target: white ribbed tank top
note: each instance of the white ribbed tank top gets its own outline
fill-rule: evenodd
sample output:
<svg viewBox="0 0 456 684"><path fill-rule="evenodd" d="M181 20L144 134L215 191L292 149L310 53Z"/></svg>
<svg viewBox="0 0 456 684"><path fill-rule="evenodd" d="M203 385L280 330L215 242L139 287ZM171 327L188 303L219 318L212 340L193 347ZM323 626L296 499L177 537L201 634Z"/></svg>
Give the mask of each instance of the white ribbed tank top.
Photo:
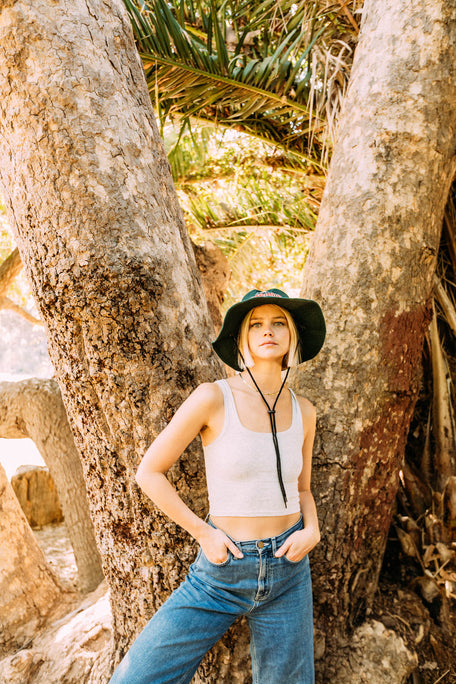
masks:
<svg viewBox="0 0 456 684"><path fill-rule="evenodd" d="M298 488L298 477L302 469L302 449L304 437L301 411L296 397L291 389L292 403L292 422L289 429L277 433L281 458L282 475L287 499L286 508L283 500L277 473L276 456L271 432L262 433L250 430L243 426L239 418L231 389L226 380L218 380L217 384L223 392L225 415L222 431L213 442L204 448L210 514L216 516L247 516L251 517L283 515L300 512Z"/></svg>

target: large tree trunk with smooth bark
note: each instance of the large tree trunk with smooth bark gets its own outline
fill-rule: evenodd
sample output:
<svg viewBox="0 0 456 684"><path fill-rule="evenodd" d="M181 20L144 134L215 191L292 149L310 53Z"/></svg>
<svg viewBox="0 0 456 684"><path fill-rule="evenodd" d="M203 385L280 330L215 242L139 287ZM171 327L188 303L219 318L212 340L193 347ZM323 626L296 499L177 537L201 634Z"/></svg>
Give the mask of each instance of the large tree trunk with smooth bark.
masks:
<svg viewBox="0 0 456 684"><path fill-rule="evenodd" d="M431 293L445 203L455 169L456 119L456 1L366 0L362 27L317 227L306 266L303 293L320 301L328 322L327 340L322 353L297 376L297 387L316 403L320 417L315 453L314 483L321 520L322 542L313 553L315 601L321 654L320 681L329 681L341 656L337 640L366 618L372 604L389 529L408 428L418 391L418 376L424 336L431 317Z"/></svg>
<svg viewBox="0 0 456 684"><path fill-rule="evenodd" d="M0 463L0 658L31 640L62 595L62 590L57 579L48 565L28 523L5 473Z"/></svg>
<svg viewBox="0 0 456 684"><path fill-rule="evenodd" d="M211 380L222 371L211 350L212 326L163 147L157 131L141 65L121 0L107 4L98 0L63 0L57 4L51 0L10 1L2 11L0 27L0 175L10 220L47 332L50 354L83 463L91 509L104 569L111 588L117 656L123 652L155 609L179 583L195 552L192 540L152 506L133 481L136 467L149 444L198 382ZM168 475L184 499L201 516L206 510L204 471L199 444L193 444ZM246 637L241 638L229 664L225 656L232 640L230 635L212 659L212 670L200 669L200 681L247 681Z"/></svg>
<svg viewBox="0 0 456 684"><path fill-rule="evenodd" d="M56 486L78 570L78 584L82 592L89 592L96 588L103 579L100 556L96 544L92 521L90 517L85 484L79 456L76 449L56 380L32 378L18 382L0 382L0 438L29 438L34 442L47 466Z"/></svg>

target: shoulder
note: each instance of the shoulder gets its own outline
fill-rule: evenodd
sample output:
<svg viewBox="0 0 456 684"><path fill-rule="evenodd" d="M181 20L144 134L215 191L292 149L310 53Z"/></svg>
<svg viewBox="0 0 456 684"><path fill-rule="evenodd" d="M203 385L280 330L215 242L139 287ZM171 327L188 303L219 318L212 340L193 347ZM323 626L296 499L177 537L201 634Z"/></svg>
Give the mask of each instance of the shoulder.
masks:
<svg viewBox="0 0 456 684"><path fill-rule="evenodd" d="M200 385L195 389L187 400L187 402L191 402L191 412L202 422L201 435L205 432L206 428L213 426L214 421L217 421L217 416L223 415L224 407L224 401L223 392L220 386L216 382L211 383L207 382Z"/></svg>
<svg viewBox="0 0 456 684"><path fill-rule="evenodd" d="M296 395L297 400L300 408L303 420L310 423L315 422L316 418L316 409L314 405L306 398L298 395Z"/></svg>
<svg viewBox="0 0 456 684"><path fill-rule="evenodd" d="M218 408L219 405L223 404L223 393L219 385L215 382L211 383L207 382L201 384L192 392L187 401L190 401L194 404L202 408L211 409Z"/></svg>

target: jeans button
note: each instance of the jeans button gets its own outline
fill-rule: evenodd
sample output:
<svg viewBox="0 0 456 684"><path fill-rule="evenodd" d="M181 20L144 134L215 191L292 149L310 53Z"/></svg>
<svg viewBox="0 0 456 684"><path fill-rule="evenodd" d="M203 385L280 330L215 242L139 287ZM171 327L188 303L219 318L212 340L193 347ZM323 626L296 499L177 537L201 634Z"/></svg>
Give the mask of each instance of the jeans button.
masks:
<svg viewBox="0 0 456 684"><path fill-rule="evenodd" d="M259 541L257 544L258 548L262 549L264 547L264 543L263 541Z"/></svg>

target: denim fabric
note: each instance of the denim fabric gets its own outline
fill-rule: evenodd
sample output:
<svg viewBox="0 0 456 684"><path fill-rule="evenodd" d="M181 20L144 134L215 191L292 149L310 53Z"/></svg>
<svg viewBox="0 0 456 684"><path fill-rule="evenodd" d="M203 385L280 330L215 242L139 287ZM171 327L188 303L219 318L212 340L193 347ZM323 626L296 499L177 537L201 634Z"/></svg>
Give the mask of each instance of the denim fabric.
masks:
<svg viewBox="0 0 456 684"><path fill-rule="evenodd" d="M312 599L310 571L308 555L298 562L292 562L285 557L275 558L274 553L291 533L302 528L302 519L278 537L235 543L245 556L237 560L230 552L226 561L221 564L210 563L200 548L196 559L190 567L187 577L155 614L135 641L112 677L110 684L189 684L203 656L227 630L237 617L246 615L250 629L253 684L314 684Z"/></svg>

